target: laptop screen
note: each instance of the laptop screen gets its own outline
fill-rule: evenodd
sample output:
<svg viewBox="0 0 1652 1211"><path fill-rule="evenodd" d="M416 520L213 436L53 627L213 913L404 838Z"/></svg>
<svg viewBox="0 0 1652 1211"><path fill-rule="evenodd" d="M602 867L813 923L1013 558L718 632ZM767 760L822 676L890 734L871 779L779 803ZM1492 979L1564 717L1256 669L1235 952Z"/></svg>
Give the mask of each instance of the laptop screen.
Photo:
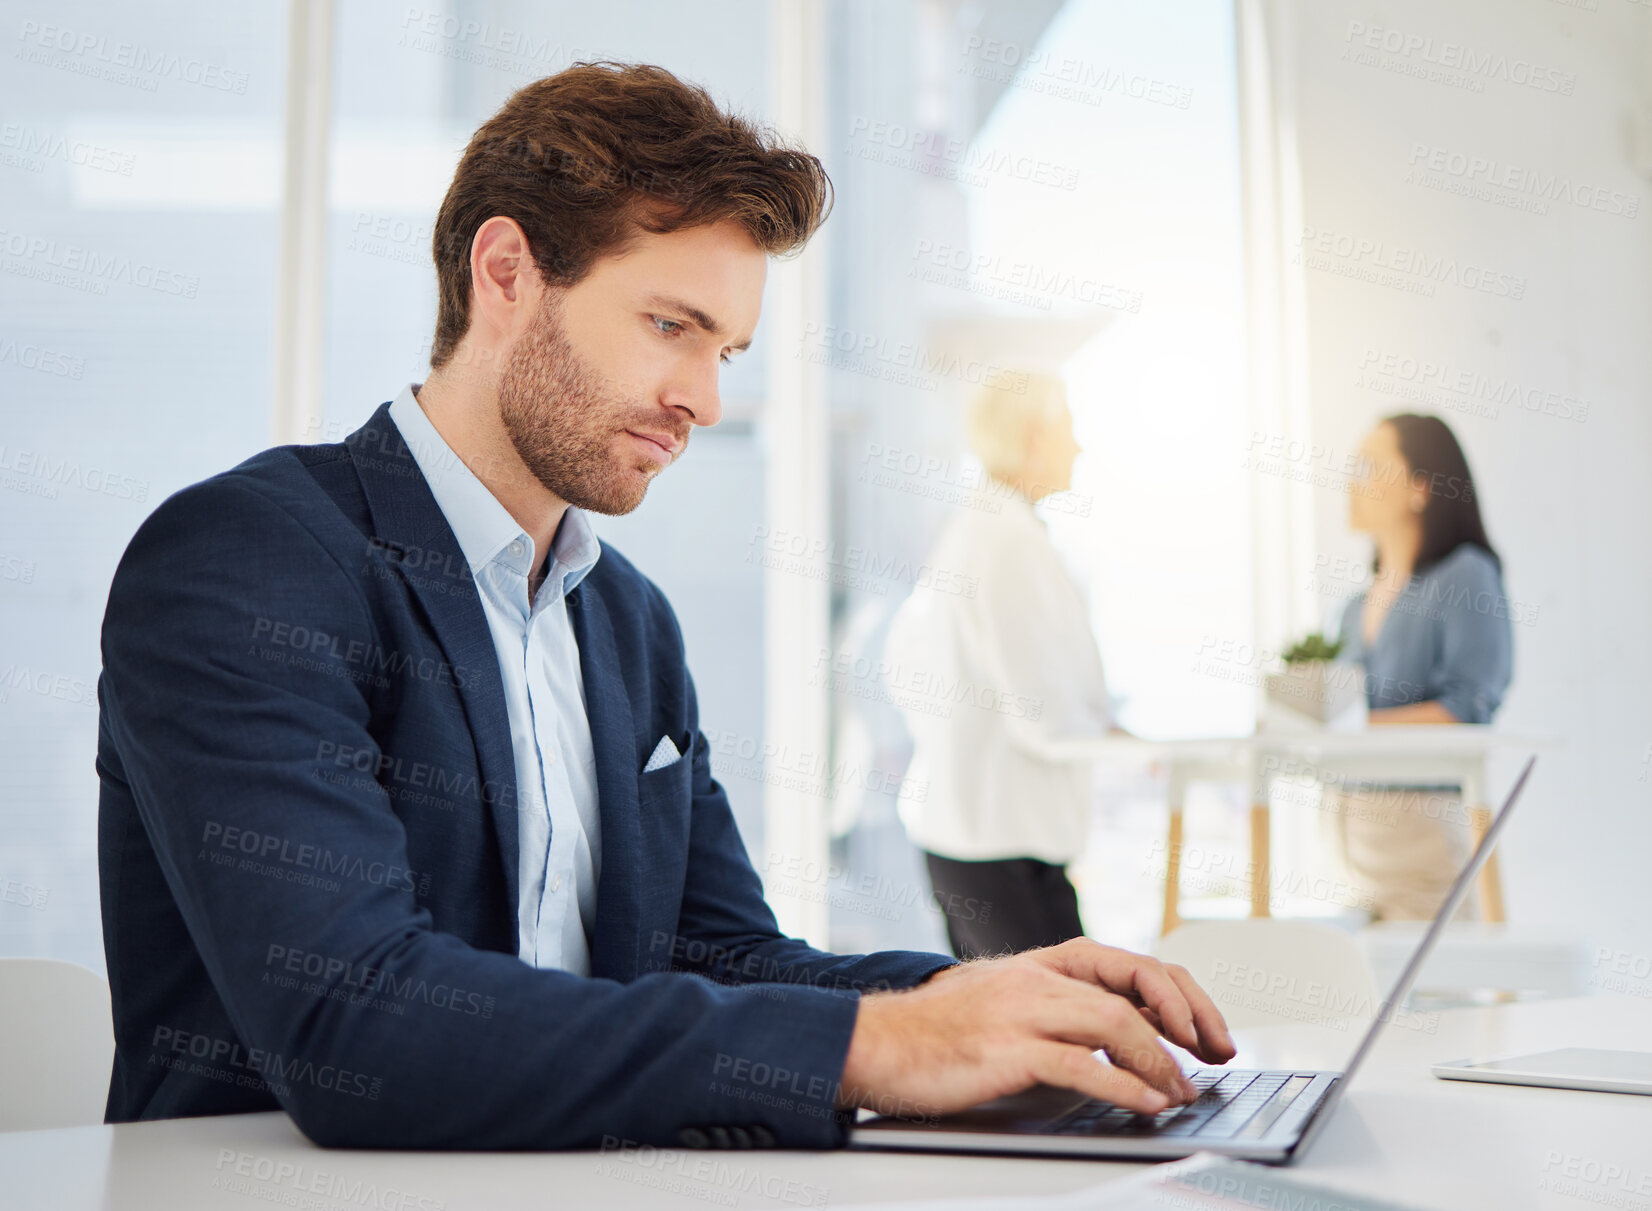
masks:
<svg viewBox="0 0 1652 1211"><path fill-rule="evenodd" d="M1500 836L1511 810L1522 791L1536 760L1534 756L1528 759L1496 817L1490 824L1471 857L1460 872L1431 923L1400 973L1355 1052L1348 1062L1342 1076L1327 1095L1315 1115L1314 1129L1323 1124L1380 1035L1410 991L1427 957L1447 923L1453 916ZM1299 1147L1305 1147L1309 1138L1306 1134Z"/></svg>

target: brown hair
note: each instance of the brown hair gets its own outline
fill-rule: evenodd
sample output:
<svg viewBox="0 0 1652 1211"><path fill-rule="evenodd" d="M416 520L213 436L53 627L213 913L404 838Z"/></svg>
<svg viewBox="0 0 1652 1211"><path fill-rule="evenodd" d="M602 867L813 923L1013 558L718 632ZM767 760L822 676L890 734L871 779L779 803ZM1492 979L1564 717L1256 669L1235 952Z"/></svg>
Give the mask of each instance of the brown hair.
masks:
<svg viewBox="0 0 1652 1211"><path fill-rule="evenodd" d="M432 243L440 298L430 366L444 366L470 325L470 253L476 230L492 216L507 216L523 227L536 267L548 283L576 285L599 257L619 252L639 230L660 233L731 219L740 222L760 248L775 256L799 250L831 209L831 184L819 160L741 117L724 113L705 90L658 66L585 61L522 87L471 137L438 213Z"/></svg>

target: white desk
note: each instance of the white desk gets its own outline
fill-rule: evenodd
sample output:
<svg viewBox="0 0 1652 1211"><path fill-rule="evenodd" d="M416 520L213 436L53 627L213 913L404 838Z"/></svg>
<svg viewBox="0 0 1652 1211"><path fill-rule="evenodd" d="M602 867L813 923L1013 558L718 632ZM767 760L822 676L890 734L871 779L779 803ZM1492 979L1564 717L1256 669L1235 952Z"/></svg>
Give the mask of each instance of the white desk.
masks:
<svg viewBox="0 0 1652 1211"><path fill-rule="evenodd" d="M1248 737L1159 741L1113 736L1095 740L1092 750L1100 767L1137 768L1161 763L1167 772L1168 828L1162 933L1169 934L1180 922L1180 882L1185 791L1195 781L1229 781L1250 788L1250 915L1270 916L1271 784L1278 778L1307 777L1327 786L1360 779L1389 779L1401 784L1459 784L1478 837L1490 823L1485 770L1490 755L1502 749L1525 753L1555 747L1551 738L1513 734L1478 725L1380 725L1346 732L1320 728L1261 728ZM1494 854L1482 871L1478 885L1482 920L1497 922L1505 919L1499 868Z"/></svg>
<svg viewBox="0 0 1652 1211"><path fill-rule="evenodd" d="M789 1207L976 1195L1057 1193L1140 1172L1135 1164L838 1152L667 1152L650 1164L595 1153L453 1154L328 1151L312 1147L281 1113L0 1135L0 1206L30 1211L161 1209L177 1211L268 1206L498 1211L627 1207ZM1428 1075L1428 1063L1480 1053L1518 1053L1571 1045L1624 1049L1652 1049L1652 1003L1638 997L1606 996L1447 1011L1437 1016L1437 1032L1392 1027L1309 1153L1293 1169L1349 1191L1382 1194L1429 1208L1574 1211L1607 1205L1640 1211L1652 1198L1634 1191L1652 1175L1652 1097L1444 1082ZM1295 1026L1238 1032L1242 1064L1340 1067L1357 1040L1357 1031ZM232 1191L216 1186L243 1153L259 1166L302 1166L303 1179L257 1181ZM352 1186L330 1196L305 1194L300 1182L319 1172ZM1628 1193L1599 1176L1611 1167L1628 1174ZM656 1178L680 1183L678 1193L641 1184ZM371 1194L354 1183L377 1183Z"/></svg>

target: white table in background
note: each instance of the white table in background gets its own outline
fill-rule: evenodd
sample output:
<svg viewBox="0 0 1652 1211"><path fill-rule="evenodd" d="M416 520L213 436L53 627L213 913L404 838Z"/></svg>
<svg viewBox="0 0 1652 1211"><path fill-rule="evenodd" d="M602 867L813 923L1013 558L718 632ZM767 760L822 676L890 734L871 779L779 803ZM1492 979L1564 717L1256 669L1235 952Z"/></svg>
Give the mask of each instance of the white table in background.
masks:
<svg viewBox="0 0 1652 1211"><path fill-rule="evenodd" d="M1169 934L1180 922L1180 883L1186 789L1191 783L1205 781L1237 783L1249 788L1249 898L1252 917L1270 916L1271 785L1279 777L1309 777L1323 785L1340 785L1362 779L1413 785L1458 784L1477 838L1492 818L1487 801L1487 763L1498 750L1527 753L1553 747L1553 740L1474 725L1376 725L1354 732L1321 728L1259 729L1251 736L1154 741L1128 736L1110 736L1093 742L1098 767L1119 769L1163 766L1167 780L1167 861L1161 934ZM1477 883L1482 921L1505 921L1499 867L1493 854Z"/></svg>
<svg viewBox="0 0 1652 1211"><path fill-rule="evenodd" d="M1308 776L1324 786L1370 781L1400 785L1458 785L1477 843L1493 817L1486 770L1491 756L1502 750L1525 755L1554 746L1548 738L1504 732L1485 725L1375 725L1359 731L1261 729L1250 739L1252 766L1252 870L1260 870L1260 889L1252 883L1252 915L1266 915L1270 822L1269 791L1276 776ZM1506 921L1499 866L1495 850L1481 871L1476 887L1481 921ZM1264 911L1257 912L1258 896Z"/></svg>

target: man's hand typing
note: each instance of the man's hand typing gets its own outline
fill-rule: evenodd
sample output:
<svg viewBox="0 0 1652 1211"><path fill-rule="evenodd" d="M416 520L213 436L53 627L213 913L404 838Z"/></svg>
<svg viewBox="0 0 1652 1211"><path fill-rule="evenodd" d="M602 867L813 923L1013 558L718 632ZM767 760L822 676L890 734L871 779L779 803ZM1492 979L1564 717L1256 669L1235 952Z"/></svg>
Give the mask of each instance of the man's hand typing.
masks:
<svg viewBox="0 0 1652 1211"><path fill-rule="evenodd" d="M913 989L863 996L842 1079L844 1105L875 1105L903 1099L935 1113L948 1113L1043 1083L1067 1088L1147 1114L1197 1096L1174 1059L1158 1041L1161 1035L1209 1063L1225 1063L1237 1054L1218 1009L1183 968L1080 938L1055 946L944 969ZM1110 1065L1093 1055L1105 1051Z"/></svg>

